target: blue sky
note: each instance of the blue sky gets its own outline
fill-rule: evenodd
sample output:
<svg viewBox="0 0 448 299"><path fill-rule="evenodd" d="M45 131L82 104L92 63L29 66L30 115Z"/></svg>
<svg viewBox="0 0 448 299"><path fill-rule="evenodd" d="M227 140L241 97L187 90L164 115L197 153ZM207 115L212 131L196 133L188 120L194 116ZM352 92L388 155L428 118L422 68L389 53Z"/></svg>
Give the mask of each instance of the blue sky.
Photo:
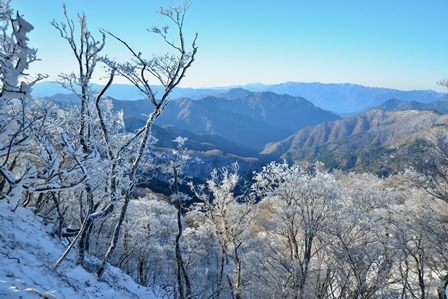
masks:
<svg viewBox="0 0 448 299"><path fill-rule="evenodd" d="M276 1L232 0L192 0L185 22L185 31L187 38L191 39L196 31L199 35L197 59L182 83L181 87L208 87L238 85L253 83L273 84L290 81L334 83L350 83L407 90L418 89L446 90L435 83L448 77L448 0L369 0L280 0ZM63 21L62 4L66 3L69 15L74 19L79 11L86 13L90 30L94 32L100 28L107 29L127 41L136 51L140 51L150 58L153 53L162 54L164 47L162 41L145 29L168 22L154 12L158 7L169 5L170 1L152 0L107 1L103 0L13 0L11 5L36 27L30 36L32 46L39 49L38 54L42 61L36 63L30 71L47 73L53 81L58 73L75 71L76 66L68 45L50 24L51 19ZM125 49L109 37L104 53L122 62L130 57ZM102 83L99 74L94 81Z"/></svg>

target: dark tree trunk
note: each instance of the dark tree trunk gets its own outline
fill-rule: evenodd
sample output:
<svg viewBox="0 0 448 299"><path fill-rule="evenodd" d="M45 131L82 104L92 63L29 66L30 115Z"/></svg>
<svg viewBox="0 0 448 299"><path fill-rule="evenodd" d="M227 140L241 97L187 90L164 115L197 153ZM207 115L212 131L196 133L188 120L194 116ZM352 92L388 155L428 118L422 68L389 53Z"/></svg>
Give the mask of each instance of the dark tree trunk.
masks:
<svg viewBox="0 0 448 299"><path fill-rule="evenodd" d="M447 294L446 289L448 285L448 274L441 279L441 282L438 291L439 299L448 299L448 295Z"/></svg>
<svg viewBox="0 0 448 299"><path fill-rule="evenodd" d="M183 230L182 223L182 206L181 202L179 198L176 199L177 219L177 225L178 231L176 235L175 242L175 250L177 265L177 280L179 295L181 299L187 299L192 298L190 278L189 277L185 267L180 246L180 241L182 234ZM174 188L174 194L178 194L178 174L176 166L173 166Z"/></svg>

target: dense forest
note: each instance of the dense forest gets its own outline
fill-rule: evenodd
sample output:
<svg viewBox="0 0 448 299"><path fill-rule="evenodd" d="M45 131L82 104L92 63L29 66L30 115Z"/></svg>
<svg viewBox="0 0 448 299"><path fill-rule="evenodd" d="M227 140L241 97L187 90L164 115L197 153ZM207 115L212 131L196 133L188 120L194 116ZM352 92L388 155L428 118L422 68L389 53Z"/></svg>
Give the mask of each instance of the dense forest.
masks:
<svg viewBox="0 0 448 299"><path fill-rule="evenodd" d="M240 178L238 163L217 167L201 184L190 180L185 170L202 165L188 154L184 136L175 140L177 147L170 152L157 150L151 130L155 121L167 108L170 93L180 82L194 61L197 52L196 39L185 41L182 32L187 3L157 11L167 18L178 33L174 41L167 27L151 29L174 52L156 57L133 49L121 38L108 31L100 31L97 37L88 29L86 15L80 14L74 22L64 8L65 22L53 22L53 26L67 42L79 67L72 73L59 75L58 82L79 97L80 106L60 106L49 100L32 97L30 93L34 84L46 76L27 74L28 66L38 59L36 49L31 48L27 35L34 27L13 10L8 1L0 0L1 17L0 56L0 201L6 201L10 210L30 209L52 228L52 235L66 246L66 251L49 266L57 269L71 252L76 252L76 263L101 278L111 265L120 268L141 285L149 287L162 298L447 298L448 272L447 246L448 242L447 194L448 146L444 126L438 134L430 133L415 151L409 167L386 177L368 173L328 170L324 164L295 165L277 161L266 164L249 179ZM153 110L139 129L126 131L122 113L114 112L111 101L103 97L116 76L124 77L145 95ZM118 63L102 54L108 38L118 40L133 59ZM162 173L170 190L169 194L160 194L143 187L150 178ZM102 90L95 90L90 81L98 65L108 68L109 80ZM164 86L164 92L155 94L148 80L152 75Z"/></svg>

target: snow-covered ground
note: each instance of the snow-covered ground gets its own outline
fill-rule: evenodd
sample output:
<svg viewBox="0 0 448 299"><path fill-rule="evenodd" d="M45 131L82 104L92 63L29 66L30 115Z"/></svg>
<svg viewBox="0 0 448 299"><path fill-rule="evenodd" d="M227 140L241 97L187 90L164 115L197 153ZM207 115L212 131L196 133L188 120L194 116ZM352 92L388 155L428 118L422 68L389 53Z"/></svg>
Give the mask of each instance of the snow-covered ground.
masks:
<svg viewBox="0 0 448 299"><path fill-rule="evenodd" d="M50 225L46 226L29 210L19 206L14 213L13 207L4 200L0 200L0 298L20 298L24 299L35 298L137 298L153 299L157 298L151 290L136 284L130 277L113 267L108 267L101 282L94 274L85 271L82 267L74 265L74 252L70 254L56 270L52 269L52 265L60 257L64 250L64 246L48 234L51 229Z"/></svg>

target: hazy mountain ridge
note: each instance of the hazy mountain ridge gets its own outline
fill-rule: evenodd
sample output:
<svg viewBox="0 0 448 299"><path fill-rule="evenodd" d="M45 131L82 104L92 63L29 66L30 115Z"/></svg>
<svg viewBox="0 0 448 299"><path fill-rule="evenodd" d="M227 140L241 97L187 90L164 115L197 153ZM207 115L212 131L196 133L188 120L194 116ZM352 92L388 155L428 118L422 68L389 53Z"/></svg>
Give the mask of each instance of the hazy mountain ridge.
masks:
<svg viewBox="0 0 448 299"><path fill-rule="evenodd" d="M112 84L104 95L106 96L125 101L143 99L144 97L136 87L130 84ZM70 94L70 91L61 87L58 83L46 81L37 83L33 86L32 93L34 96L43 97L51 97L56 94ZM175 87L170 95L172 99L184 97L196 98L205 94L219 92L219 90L229 88L183 88ZM163 87L159 85L152 86L153 90L156 94L163 94ZM100 91L104 85L98 84L92 84L93 90Z"/></svg>
<svg viewBox="0 0 448 299"><path fill-rule="evenodd" d="M341 114L352 113L358 113L374 107L388 100L393 98L405 101L415 101L425 103L448 100L446 94L430 90L418 90L406 91L388 88L370 87L349 83L339 84L308 83L294 82L288 82L269 86L264 89L281 94L285 93L294 96L300 96L305 98L318 107Z"/></svg>
<svg viewBox="0 0 448 299"><path fill-rule="evenodd" d="M422 103L428 103L448 100L446 93L437 92L432 90L418 90L406 91L388 88L370 87L354 84L345 83L341 84L331 83L320 83L286 82L284 83L268 85L262 84L250 84L235 86L208 88L175 88L169 97L172 99L187 97L193 100L209 96L213 96L221 98L229 91L227 90L234 88L233 93L240 97L244 96L245 90L253 92L264 92L268 91L280 94L287 94L292 96L305 98L316 106L322 109L332 111L341 115L359 113L375 107L388 100L393 98L407 102L414 101ZM126 84L113 84L105 95L120 100L134 100L141 99L142 96L134 86ZM41 97L52 96L58 93L69 93L69 91L62 89L57 83L45 82L37 83L33 88L33 94ZM154 86L154 91L160 94L162 90L162 86ZM93 85L99 90L102 85ZM236 96L227 94L226 96L234 97Z"/></svg>
<svg viewBox="0 0 448 299"><path fill-rule="evenodd" d="M444 114L448 113L448 102L443 101L439 102L422 103L414 101L407 102L395 99L390 99L379 105L376 108L387 110L408 110L412 109L423 110L434 110Z"/></svg>

